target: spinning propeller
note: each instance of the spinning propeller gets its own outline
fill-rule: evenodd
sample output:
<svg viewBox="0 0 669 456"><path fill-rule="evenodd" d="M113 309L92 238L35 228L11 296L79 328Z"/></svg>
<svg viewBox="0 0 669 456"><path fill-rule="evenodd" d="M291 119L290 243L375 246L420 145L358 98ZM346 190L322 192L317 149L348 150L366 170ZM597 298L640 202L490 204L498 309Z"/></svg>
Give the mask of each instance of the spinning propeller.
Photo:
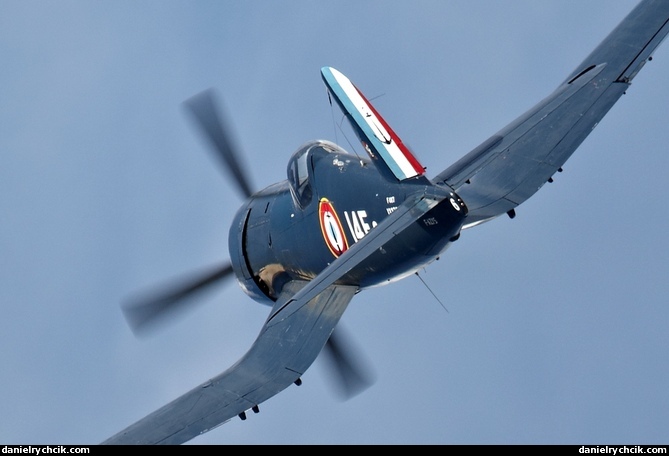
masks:
<svg viewBox="0 0 669 456"><path fill-rule="evenodd" d="M136 335L143 336L179 313L188 310L194 302L196 297L233 276L234 272L231 263L225 262L192 276L178 280L176 285L171 285L160 290L137 296L127 301L122 307L126 320ZM200 93L187 100L184 105L210 144L211 150L235 182L238 190L245 199L253 195L248 177L240 165L238 149L232 144L230 131L218 110L214 93L211 89ZM365 371L342 336L340 326L331 335L324 349L337 382L343 399L347 399L361 392L373 383L371 375Z"/></svg>

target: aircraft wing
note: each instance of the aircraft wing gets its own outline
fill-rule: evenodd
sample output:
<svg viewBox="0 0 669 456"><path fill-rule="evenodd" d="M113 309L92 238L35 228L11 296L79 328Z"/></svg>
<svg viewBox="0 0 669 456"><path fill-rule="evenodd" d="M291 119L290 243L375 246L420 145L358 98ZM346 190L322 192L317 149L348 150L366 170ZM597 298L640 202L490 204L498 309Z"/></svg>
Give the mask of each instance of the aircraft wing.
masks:
<svg viewBox="0 0 669 456"><path fill-rule="evenodd" d="M424 191L410 196L392 213L360 240L354 244L313 279L292 298L287 301L281 306L275 306L268 318L267 324L273 324L281 321L304 306L306 302L318 293L327 285L338 281L352 269L413 223L419 219L443 200L450 197L450 192L445 192L438 187L425 187Z"/></svg>
<svg viewBox="0 0 669 456"><path fill-rule="evenodd" d="M435 177L432 182L451 186L467 204L469 211L466 227L475 225L512 210L539 190L566 161L628 88L632 80L669 32L669 0L642 0L609 35L565 80L553 93Z"/></svg>
<svg viewBox="0 0 669 456"><path fill-rule="evenodd" d="M358 286L339 283L346 273L450 195L437 187L426 187L424 191L411 196L383 221L309 282L293 281L286 284L253 345L243 357L226 371L183 395L103 442L103 444L180 444L216 427L267 400L295 382L314 361L326 343L348 304L358 290Z"/></svg>
<svg viewBox="0 0 669 456"><path fill-rule="evenodd" d="M357 291L357 287L329 284L314 296L306 300L300 309L273 325L265 325L249 351L236 363L223 373L195 388L101 443L114 445L135 444L180 444L218 426L265 401L294 383L314 361L327 341L348 304ZM285 285L275 307L279 307L307 283L294 281Z"/></svg>

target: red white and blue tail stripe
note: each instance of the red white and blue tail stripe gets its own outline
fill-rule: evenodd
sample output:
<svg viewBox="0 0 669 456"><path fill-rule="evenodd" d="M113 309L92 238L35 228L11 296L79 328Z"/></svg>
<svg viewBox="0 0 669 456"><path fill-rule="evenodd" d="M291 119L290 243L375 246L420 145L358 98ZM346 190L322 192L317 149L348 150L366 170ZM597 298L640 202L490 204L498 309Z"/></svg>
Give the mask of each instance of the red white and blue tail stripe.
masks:
<svg viewBox="0 0 669 456"><path fill-rule="evenodd" d="M400 181L422 175L426 172L423 167L381 116L359 90L352 84L350 80L336 69L324 66L321 70L322 77L329 91L347 117L367 152L377 165L391 172L394 177Z"/></svg>

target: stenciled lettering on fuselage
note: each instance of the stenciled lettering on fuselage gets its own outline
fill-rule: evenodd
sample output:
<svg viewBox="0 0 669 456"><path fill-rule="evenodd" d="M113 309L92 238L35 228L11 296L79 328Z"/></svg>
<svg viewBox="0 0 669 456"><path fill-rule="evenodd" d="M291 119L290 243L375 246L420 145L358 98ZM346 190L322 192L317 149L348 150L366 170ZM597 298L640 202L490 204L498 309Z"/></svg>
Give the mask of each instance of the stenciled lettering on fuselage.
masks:
<svg viewBox="0 0 669 456"><path fill-rule="evenodd" d="M348 242L342 225L337 215L331 202L326 198L321 198L319 202L319 218L321 231L326 244L333 255L337 258L348 249Z"/></svg>

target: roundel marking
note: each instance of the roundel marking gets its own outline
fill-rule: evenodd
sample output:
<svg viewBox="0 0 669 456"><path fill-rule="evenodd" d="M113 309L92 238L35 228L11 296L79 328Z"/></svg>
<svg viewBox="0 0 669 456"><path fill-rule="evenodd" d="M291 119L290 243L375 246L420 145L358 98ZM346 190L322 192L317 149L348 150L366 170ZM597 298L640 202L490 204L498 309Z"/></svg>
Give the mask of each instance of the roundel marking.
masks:
<svg viewBox="0 0 669 456"><path fill-rule="evenodd" d="M334 256L338 257L348 249L348 243L341 223L336 213L332 204L326 198L322 198L319 202L319 218L321 231L326 245Z"/></svg>

